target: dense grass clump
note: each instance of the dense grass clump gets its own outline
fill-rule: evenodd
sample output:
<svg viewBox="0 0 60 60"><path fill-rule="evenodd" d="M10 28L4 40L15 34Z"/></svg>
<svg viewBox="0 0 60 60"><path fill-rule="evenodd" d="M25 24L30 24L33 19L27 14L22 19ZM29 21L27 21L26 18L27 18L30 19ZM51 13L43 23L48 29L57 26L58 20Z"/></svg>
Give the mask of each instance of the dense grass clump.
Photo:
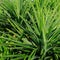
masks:
<svg viewBox="0 0 60 60"><path fill-rule="evenodd" d="M60 58L60 0L0 0L0 60L59 60Z"/></svg>

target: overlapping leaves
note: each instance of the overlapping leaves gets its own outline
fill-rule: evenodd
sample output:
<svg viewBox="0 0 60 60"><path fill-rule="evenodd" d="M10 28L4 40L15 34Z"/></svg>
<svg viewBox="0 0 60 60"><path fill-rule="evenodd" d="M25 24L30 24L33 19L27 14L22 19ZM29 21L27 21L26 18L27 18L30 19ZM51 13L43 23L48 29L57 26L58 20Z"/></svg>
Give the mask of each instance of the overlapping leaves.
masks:
<svg viewBox="0 0 60 60"><path fill-rule="evenodd" d="M34 59L41 60L57 60L55 59L59 60L60 56L59 53L60 55L60 46L59 48L60 44L60 6L59 2L60 2L59 0L47 0L49 1L45 0L32 0L34 1L28 0L13 0L11 1L7 0L3 0L1 4L0 9L1 10L0 13L1 13L0 16L1 17L0 20L1 20L0 22L3 21L2 23L7 23L5 27L6 28L2 27L4 28L2 29L6 29L2 31L4 32L0 32L0 39L2 43L1 42L2 51L3 51L5 52L1 53L0 59L3 60L7 59L10 60L8 59L13 60L17 60L21 59L26 60L36 60ZM6 52L8 53L3 53ZM3 24L2 25L3 27ZM10 27L7 27L8 26Z"/></svg>

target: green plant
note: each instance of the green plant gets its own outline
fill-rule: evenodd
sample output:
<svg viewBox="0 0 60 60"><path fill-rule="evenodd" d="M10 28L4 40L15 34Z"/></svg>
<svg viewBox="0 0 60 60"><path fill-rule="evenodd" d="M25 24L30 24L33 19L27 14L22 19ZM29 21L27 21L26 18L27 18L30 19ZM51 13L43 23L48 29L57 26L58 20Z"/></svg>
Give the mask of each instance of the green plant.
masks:
<svg viewBox="0 0 60 60"><path fill-rule="evenodd" d="M3 0L0 7L1 13L3 15L0 15L1 18L0 18L2 22L1 21L2 25L2 26L6 26L1 29L5 29L1 32L0 33L0 40L1 46L4 48L1 48L3 52L2 53L0 57L1 60L6 60L4 59L10 60L8 59L13 60L37 60L35 59L40 60L59 60L60 56L60 46L59 48L60 44L60 3L59 5L60 0L47 0L49 1L45 0L32 0L34 1L28 0L13 0L11 1L7 0ZM3 25L4 23L8 23L4 25ZM3 17L5 18L2 18Z"/></svg>

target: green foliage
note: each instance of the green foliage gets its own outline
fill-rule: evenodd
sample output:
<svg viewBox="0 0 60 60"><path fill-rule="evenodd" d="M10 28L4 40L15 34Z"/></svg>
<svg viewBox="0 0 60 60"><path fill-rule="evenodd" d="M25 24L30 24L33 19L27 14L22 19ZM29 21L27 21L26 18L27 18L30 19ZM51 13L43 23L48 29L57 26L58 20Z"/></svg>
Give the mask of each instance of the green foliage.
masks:
<svg viewBox="0 0 60 60"><path fill-rule="evenodd" d="M34 1L28 0L1 0L0 7L0 60L37 60L35 59L40 60L59 60L60 58L60 2L59 4L60 0L32 0Z"/></svg>

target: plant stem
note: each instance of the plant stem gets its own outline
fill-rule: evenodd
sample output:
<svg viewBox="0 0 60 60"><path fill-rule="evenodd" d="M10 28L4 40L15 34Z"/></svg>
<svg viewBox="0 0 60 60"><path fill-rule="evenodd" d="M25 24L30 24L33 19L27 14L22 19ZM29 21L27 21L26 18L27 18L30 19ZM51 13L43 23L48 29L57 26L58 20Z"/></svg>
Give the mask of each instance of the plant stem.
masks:
<svg viewBox="0 0 60 60"><path fill-rule="evenodd" d="M44 45L45 53L47 48L46 38L45 33L43 28L43 35Z"/></svg>

